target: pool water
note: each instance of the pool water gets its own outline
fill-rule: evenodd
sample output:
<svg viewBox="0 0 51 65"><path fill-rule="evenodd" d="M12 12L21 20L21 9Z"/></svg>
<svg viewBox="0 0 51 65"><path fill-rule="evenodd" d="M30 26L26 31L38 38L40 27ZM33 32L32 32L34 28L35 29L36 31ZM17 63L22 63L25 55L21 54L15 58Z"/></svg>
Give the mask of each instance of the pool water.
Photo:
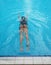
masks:
<svg viewBox="0 0 51 65"><path fill-rule="evenodd" d="M0 56L51 56L51 1L49 0L0 0ZM18 14L21 16L27 16L28 18L27 23L28 21L28 33L30 45L30 49L28 52L26 49L26 40L25 35L24 33L24 38L22 43L23 45L23 49L24 49L21 53L20 48L20 40L19 27L20 23L18 19Z"/></svg>

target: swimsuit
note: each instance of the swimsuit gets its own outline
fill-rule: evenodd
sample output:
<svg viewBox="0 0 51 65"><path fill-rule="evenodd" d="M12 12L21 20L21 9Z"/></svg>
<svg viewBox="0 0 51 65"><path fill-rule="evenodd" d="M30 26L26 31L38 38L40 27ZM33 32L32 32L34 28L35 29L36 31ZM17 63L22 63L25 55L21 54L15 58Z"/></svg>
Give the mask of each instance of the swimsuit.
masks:
<svg viewBox="0 0 51 65"><path fill-rule="evenodd" d="M21 23L19 24L23 25L27 25L27 21L25 20L23 20L19 22Z"/></svg>
<svg viewBox="0 0 51 65"><path fill-rule="evenodd" d="M22 28L26 28L27 26L27 21L26 20L22 20L21 22L20 20L20 25L19 29Z"/></svg>

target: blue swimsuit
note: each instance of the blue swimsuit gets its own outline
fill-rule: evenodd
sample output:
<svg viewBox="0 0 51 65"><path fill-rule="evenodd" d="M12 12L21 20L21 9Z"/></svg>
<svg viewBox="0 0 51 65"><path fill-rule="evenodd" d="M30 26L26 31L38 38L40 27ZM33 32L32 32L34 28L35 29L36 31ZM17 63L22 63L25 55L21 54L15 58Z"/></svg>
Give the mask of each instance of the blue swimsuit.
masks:
<svg viewBox="0 0 51 65"><path fill-rule="evenodd" d="M26 20L22 20L21 22L20 20L20 25L19 29L24 28L26 27L24 26L25 24L27 28L27 21ZM22 24L22 28L21 26Z"/></svg>
<svg viewBox="0 0 51 65"><path fill-rule="evenodd" d="M27 21L25 20L23 20L19 22L21 23L19 24L24 25L24 24L27 25Z"/></svg>

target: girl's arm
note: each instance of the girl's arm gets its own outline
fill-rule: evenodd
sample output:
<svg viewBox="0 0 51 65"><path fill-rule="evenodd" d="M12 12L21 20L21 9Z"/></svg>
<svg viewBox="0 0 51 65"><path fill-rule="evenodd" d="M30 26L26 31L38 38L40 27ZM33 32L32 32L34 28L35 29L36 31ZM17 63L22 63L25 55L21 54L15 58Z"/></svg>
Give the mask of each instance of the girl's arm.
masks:
<svg viewBox="0 0 51 65"><path fill-rule="evenodd" d="M18 13L18 18L20 22L21 18L21 17Z"/></svg>
<svg viewBox="0 0 51 65"><path fill-rule="evenodd" d="M25 18L26 16L26 20L28 20L28 16L26 14Z"/></svg>

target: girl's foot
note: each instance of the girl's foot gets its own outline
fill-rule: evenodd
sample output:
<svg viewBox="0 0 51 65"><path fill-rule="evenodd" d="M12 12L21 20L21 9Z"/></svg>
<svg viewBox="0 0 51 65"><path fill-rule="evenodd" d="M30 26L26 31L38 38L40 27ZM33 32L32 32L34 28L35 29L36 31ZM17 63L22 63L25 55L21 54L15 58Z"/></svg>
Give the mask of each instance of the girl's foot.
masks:
<svg viewBox="0 0 51 65"><path fill-rule="evenodd" d="M30 45L26 45L26 50L29 51L30 49Z"/></svg>

